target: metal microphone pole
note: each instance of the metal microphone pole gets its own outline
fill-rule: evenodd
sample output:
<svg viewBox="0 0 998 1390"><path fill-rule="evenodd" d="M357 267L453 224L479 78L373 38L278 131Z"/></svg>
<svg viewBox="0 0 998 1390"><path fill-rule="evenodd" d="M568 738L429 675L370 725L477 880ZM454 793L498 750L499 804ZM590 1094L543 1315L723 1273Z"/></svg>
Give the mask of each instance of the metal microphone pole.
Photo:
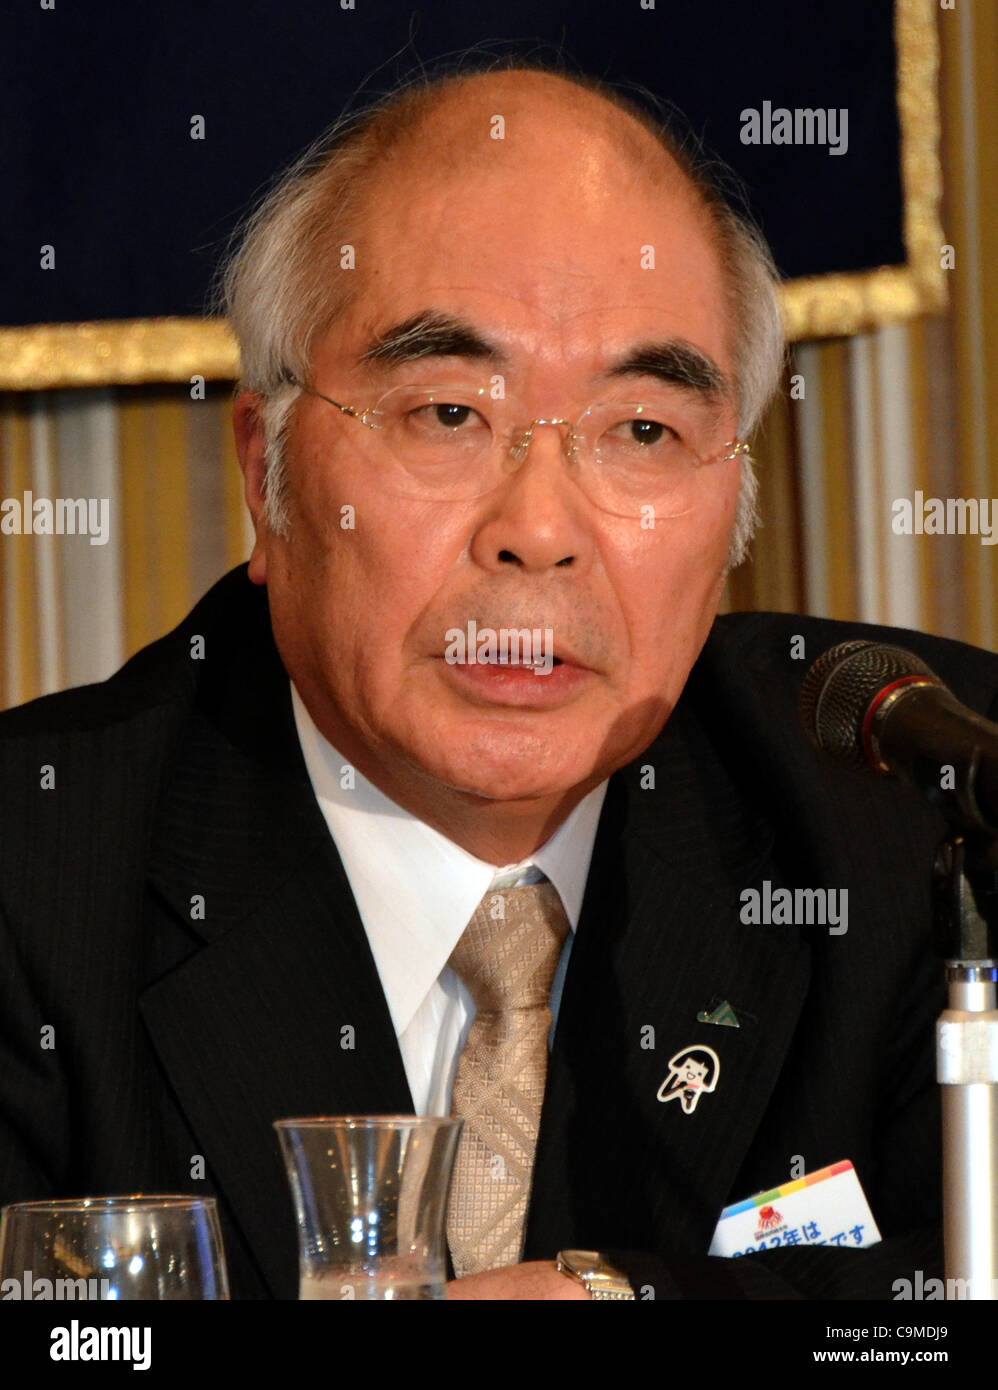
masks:
<svg viewBox="0 0 998 1390"><path fill-rule="evenodd" d="M814 743L845 762L905 778L933 803L954 828L936 856L936 931L938 952L946 962L949 1000L937 1023L937 1079L942 1088L944 1233L947 1298L998 1299L998 833L998 727L963 706L917 655L889 644L855 639L828 650L813 664L802 683L799 708L804 728ZM943 765L954 775L948 783L938 776Z"/></svg>
<svg viewBox="0 0 998 1390"><path fill-rule="evenodd" d="M937 1021L937 1078L942 1090L944 1233L946 1297L988 1300L998 1297L998 963L998 840L955 836L942 844L936 860L936 896L939 949L947 963L948 1005Z"/></svg>

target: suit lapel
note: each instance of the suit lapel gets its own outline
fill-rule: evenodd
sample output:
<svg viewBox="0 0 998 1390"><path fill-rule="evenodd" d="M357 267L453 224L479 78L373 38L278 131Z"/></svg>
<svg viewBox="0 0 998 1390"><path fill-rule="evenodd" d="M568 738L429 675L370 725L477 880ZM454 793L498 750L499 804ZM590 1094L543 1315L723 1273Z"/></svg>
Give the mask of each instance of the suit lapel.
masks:
<svg viewBox="0 0 998 1390"><path fill-rule="evenodd" d="M569 968L550 1066L527 1232L526 1258L549 1258L560 1245L663 1250L704 1255L722 1206L743 1194L730 1190L760 1123L789 1047L809 978L809 949L795 926L748 926L740 920L740 892L763 881L782 882L771 857L773 828L735 787L687 706L681 703L640 767L654 769L655 788L638 767L615 776L609 789ZM690 1111L680 1099L657 1100L671 1060L691 1047L710 1048L720 1060L715 1091L701 1094ZM742 1023L738 1029L699 1022L697 1014L726 999Z"/></svg>
<svg viewBox="0 0 998 1390"><path fill-rule="evenodd" d="M340 861L308 782L293 725L288 684L265 631L247 646L245 633L206 681L161 804L149 875L147 984L140 1005L149 1035L210 1174L273 1295L293 1299L297 1288L297 1251L290 1195L272 1122L277 1118L316 1114L412 1113L412 1100L379 977ZM264 652L248 671L239 652Z"/></svg>

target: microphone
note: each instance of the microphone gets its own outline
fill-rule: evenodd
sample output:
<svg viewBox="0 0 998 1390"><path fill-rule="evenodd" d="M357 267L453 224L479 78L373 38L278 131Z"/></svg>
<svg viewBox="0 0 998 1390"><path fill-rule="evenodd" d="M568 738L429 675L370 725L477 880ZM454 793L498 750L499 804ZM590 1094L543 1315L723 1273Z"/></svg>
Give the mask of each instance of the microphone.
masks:
<svg viewBox="0 0 998 1390"><path fill-rule="evenodd" d="M805 676L799 698L799 714L807 736L819 748L855 767L867 766L882 774L895 775L911 784L958 826L998 837L998 726L966 708L920 658L903 648L865 640L851 640L830 649L817 659Z"/></svg>

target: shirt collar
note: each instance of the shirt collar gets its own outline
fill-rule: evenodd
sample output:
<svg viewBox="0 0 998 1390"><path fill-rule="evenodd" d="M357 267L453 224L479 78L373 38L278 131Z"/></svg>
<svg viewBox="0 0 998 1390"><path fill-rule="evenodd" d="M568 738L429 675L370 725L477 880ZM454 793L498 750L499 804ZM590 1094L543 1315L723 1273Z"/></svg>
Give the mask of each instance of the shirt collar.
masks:
<svg viewBox="0 0 998 1390"><path fill-rule="evenodd" d="M479 859L387 798L321 735L292 683L292 705L301 748L313 789L342 861L370 944L397 1034L402 1034L439 976L473 912L490 887L510 886L535 864L558 890L573 933L578 921L597 828L607 785L605 781L586 795L544 845L518 866L495 866Z"/></svg>

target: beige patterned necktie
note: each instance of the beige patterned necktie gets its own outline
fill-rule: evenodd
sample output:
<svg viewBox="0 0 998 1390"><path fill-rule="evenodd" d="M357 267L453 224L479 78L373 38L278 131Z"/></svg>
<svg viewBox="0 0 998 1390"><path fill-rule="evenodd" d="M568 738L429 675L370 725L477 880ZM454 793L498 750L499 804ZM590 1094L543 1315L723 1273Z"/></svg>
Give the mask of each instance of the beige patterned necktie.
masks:
<svg viewBox="0 0 998 1390"><path fill-rule="evenodd" d="M559 896L550 881L522 887L492 890L484 896L448 961L468 989L477 1009L461 1054L453 1090L451 1114L465 1118L452 1181L446 1228L457 1277L518 1262L547 1071L547 1043L551 1022L549 998L557 963L570 926Z"/></svg>

